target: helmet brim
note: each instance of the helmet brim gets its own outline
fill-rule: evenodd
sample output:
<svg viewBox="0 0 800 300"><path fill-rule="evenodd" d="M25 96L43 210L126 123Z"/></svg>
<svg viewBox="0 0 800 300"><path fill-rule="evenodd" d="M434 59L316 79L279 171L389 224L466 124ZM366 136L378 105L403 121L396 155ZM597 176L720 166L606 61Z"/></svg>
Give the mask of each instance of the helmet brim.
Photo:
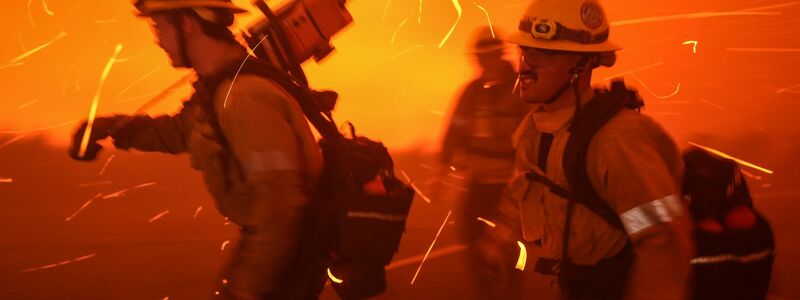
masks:
<svg viewBox="0 0 800 300"><path fill-rule="evenodd" d="M622 49L618 44L612 41L607 41L595 44L581 44L576 42L565 40L548 40L535 38L530 34L521 31L517 31L504 37L504 40L510 43L525 47L528 47L541 49L562 51L575 52L614 52Z"/></svg>
<svg viewBox="0 0 800 300"><path fill-rule="evenodd" d="M231 3L228 3L216 1L187 1L185 2L165 2L149 3L139 9L139 11L135 13L136 16L141 17L149 17L156 13L171 10L191 8L208 8L225 9L234 14L246 13L250 12Z"/></svg>

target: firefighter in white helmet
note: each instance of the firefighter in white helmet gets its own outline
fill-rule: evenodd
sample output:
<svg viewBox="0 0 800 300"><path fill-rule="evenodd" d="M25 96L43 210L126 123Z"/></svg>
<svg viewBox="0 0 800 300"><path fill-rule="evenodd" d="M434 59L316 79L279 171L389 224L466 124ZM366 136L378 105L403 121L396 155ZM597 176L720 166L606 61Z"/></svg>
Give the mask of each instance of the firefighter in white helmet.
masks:
<svg viewBox="0 0 800 300"><path fill-rule="evenodd" d="M173 154L188 153L193 168L200 171L219 211L240 227L240 239L229 263L222 275L220 293L224 299L314 299L324 283L324 269L314 265L312 273L305 273L310 257L300 257L302 231L307 207L322 164L320 152L308 124L295 99L273 80L251 73L238 74L248 54L229 29L234 20L234 14L246 12L227 0L139 0L135 4L140 16L149 20L159 45L167 54L176 68L190 68L196 73L195 92L178 113L156 117L144 116L118 116L99 117L95 119L85 156L78 151L86 126L86 122L76 131L71 156L79 160L93 160L101 148L97 142L110 136L118 149L163 152ZM251 56L247 63L253 63L257 60Z"/></svg>
<svg viewBox="0 0 800 300"><path fill-rule="evenodd" d="M592 89L590 85L593 68L614 65L619 46L609 39L609 24L599 3L594 0L534 0L525 11L517 31L506 37L507 41L520 46L519 93L522 100L535 105L514 136L517 169L502 199L496 228L487 232L481 243L486 260L498 260L502 257L492 245L513 247L517 236L540 245L541 258L528 264L539 272L556 276L565 299L679 299L685 297L691 248L680 191L682 168L681 156L673 140L654 120L630 108L640 108L642 104L636 93L625 88L621 82L612 85L611 90Z"/></svg>

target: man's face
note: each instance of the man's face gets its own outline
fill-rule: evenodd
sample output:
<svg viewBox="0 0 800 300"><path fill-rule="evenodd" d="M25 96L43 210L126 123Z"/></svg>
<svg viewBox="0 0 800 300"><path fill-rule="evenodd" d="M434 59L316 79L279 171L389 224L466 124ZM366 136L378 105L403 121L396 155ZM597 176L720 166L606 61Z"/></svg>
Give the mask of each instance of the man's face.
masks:
<svg viewBox="0 0 800 300"><path fill-rule="evenodd" d="M150 24L156 39L156 42L167 54L172 63L173 67L177 68L186 66L186 63L182 61L183 59L181 53L180 44L178 40L178 36L176 30L180 30L170 21L171 16L164 14L156 14L151 17Z"/></svg>
<svg viewBox="0 0 800 300"><path fill-rule="evenodd" d="M519 83L520 95L524 102L536 104L546 102L558 92L572 77L571 72L581 58L576 54L556 51L542 50L534 48L521 47L521 59L519 67Z"/></svg>

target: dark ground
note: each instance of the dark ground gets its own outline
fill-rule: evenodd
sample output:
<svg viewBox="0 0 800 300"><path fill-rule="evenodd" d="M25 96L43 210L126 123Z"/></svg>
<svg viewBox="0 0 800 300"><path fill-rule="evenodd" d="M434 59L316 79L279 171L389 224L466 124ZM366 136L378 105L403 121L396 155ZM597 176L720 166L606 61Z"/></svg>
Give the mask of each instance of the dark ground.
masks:
<svg viewBox="0 0 800 300"><path fill-rule="evenodd" d="M36 139L25 139L0 149L0 178L13 178L13 183L0 183L0 293L0 299L165 299L208 299L217 281L217 274L232 245L221 251L224 241L235 239L235 228L217 214L203 188L198 174L190 170L185 157L106 151L96 163L81 164L68 160L64 149L53 149ZM800 236L793 233L800 228L800 218L796 217L800 202L796 179L774 176L752 184L758 207L771 222L777 236L778 248L770 299L800 299L800 287L793 283L800 270ZM389 291L376 299L474 299L474 290L468 280L464 251L428 259L414 286L410 282L419 263L415 261L388 270ZM440 200L428 205L418 197L413 205L406 233L395 261L400 262L424 254L447 213L453 206L452 201ZM418 166L431 158L412 154L396 154L398 168L407 171L413 179L426 178L428 170ZM531 299L553 299L556 291L545 278L536 277ZM69 222L64 221L97 193L108 195L124 189L151 182L157 184L131 190L118 197L95 200ZM446 227L434 250L453 249L457 244L455 223ZM40 270L25 270L92 255L84 260ZM103 175L98 174L111 153L116 154ZM327 288L322 299L337 299ZM167 209L167 214L152 222L147 221ZM193 217L199 205L204 207L197 217ZM100 183L93 186L79 186L86 183Z"/></svg>

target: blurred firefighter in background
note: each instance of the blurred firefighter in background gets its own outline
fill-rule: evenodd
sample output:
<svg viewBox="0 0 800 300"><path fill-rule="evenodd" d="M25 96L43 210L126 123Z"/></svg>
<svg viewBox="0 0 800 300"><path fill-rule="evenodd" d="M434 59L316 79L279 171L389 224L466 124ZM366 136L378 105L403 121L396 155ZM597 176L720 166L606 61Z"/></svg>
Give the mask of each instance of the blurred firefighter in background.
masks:
<svg viewBox="0 0 800 300"><path fill-rule="evenodd" d="M293 285L289 278L324 279L324 268L312 274L293 275L304 268L298 265L309 258L299 259L302 230L307 207L322 166L320 151L304 116L294 98L271 79L251 74L235 75L248 54L229 29L234 20L234 14L246 12L227 0L139 0L135 4L140 16L149 20L160 47L166 52L175 68L191 68L197 75L192 96L177 114L152 117L142 115L97 117L93 122L87 146L80 150L87 122L76 131L70 155L77 160L93 160L102 147L96 142L111 136L117 149L163 152L173 154L188 153L193 168L200 171L219 211L240 227L240 238L237 248L222 275L220 293L225 299L315 299L319 290Z"/></svg>
<svg viewBox="0 0 800 300"><path fill-rule="evenodd" d="M516 77L513 64L504 58L508 45L495 36L500 33L489 27L481 27L475 31L471 47L476 66L479 70L479 76L468 84L458 99L443 141L440 162L445 170L452 167L465 177L467 190L458 201L457 216L463 242L471 244L486 225L478 219L489 220L494 218L501 195L513 171L514 149L511 143L511 136L527 113L529 106L513 93ZM479 285L485 285L486 278L477 278Z"/></svg>
<svg viewBox="0 0 800 300"><path fill-rule="evenodd" d="M636 112L643 105L636 92L627 89L621 81L613 83L610 90L590 88L593 68L614 65L619 47L609 40L609 23L600 5L594 0L533 0L525 11L517 31L505 39L520 47L519 86L521 99L535 106L514 135L514 144L517 150L516 171L501 199L497 227L486 231L476 244L488 265L499 265L501 269L514 264L506 259L505 249L515 249L518 236L541 245L541 258L528 264L538 272L556 276L564 299L681 299L687 296L687 281L691 244L685 210L681 195L682 162L680 153L670 136L653 119Z"/></svg>

